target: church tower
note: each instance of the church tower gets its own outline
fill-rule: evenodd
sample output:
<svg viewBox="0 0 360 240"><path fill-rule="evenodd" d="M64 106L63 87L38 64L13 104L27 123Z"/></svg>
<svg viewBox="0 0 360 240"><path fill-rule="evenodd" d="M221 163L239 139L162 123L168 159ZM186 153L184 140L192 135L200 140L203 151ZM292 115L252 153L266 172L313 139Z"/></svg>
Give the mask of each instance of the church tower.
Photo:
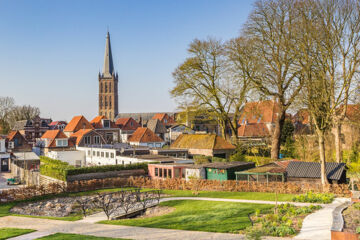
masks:
<svg viewBox="0 0 360 240"><path fill-rule="evenodd" d="M114 70L110 40L110 36L109 32L107 32L105 49L104 64L102 72L98 75L99 83L99 115L103 115L108 119L113 120L118 114L118 74Z"/></svg>

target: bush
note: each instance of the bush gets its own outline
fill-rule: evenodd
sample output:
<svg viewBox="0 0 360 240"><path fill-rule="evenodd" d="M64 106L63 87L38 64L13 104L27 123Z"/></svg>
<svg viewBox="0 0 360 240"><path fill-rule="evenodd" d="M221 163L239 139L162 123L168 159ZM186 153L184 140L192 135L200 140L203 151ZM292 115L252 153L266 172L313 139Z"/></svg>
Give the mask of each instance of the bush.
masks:
<svg viewBox="0 0 360 240"><path fill-rule="evenodd" d="M356 229L356 233L359 234L360 234L360 227L357 227Z"/></svg>
<svg viewBox="0 0 360 240"><path fill-rule="evenodd" d="M103 172L114 171L127 170L140 169L144 169L147 174L148 170L148 163L140 163L128 165L111 165L97 166L78 168L73 167L75 166L70 166L68 163L42 156L40 158L41 163L40 168L40 173L43 175L58 179L63 181L67 181L67 176L74 175L90 173Z"/></svg>
<svg viewBox="0 0 360 240"><path fill-rule="evenodd" d="M245 161L245 155L241 152L236 152L236 153L230 156L230 162L237 161Z"/></svg>
<svg viewBox="0 0 360 240"><path fill-rule="evenodd" d="M314 193L311 191L310 191L305 194L297 196L296 195L293 199L294 202L303 202L318 203L322 203L326 204L331 203L334 199L335 198L334 194L328 193Z"/></svg>

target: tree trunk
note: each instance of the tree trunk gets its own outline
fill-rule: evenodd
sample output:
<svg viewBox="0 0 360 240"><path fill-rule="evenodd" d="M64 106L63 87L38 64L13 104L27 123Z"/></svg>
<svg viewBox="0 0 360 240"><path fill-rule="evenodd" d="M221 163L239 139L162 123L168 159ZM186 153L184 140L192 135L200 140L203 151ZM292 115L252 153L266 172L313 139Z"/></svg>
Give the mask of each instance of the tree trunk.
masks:
<svg viewBox="0 0 360 240"><path fill-rule="evenodd" d="M321 169L321 181L322 185L324 185L329 184L326 173L326 169L325 162L326 162L325 155L325 145L324 134L323 132L319 132L318 136L319 138L319 151L320 155Z"/></svg>
<svg viewBox="0 0 360 240"><path fill-rule="evenodd" d="M285 120L285 111L280 111L277 120L276 118L275 128L272 139L271 158L275 160L276 160L280 157L279 156L281 141L281 133Z"/></svg>
<svg viewBox="0 0 360 240"><path fill-rule="evenodd" d="M341 123L337 122L334 125L335 131L334 135L335 139L335 143L336 157L336 162L341 163L342 161L342 155L341 132Z"/></svg>

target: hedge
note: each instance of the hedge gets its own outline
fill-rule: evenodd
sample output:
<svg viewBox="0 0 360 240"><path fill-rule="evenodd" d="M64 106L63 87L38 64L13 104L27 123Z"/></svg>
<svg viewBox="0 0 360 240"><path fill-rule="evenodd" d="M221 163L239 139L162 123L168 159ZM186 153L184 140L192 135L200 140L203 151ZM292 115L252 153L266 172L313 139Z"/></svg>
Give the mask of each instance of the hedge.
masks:
<svg viewBox="0 0 360 240"><path fill-rule="evenodd" d="M40 156L40 163L41 161L40 168L40 173L43 175L47 176L64 181L66 181L67 177L67 171L70 169L76 168L74 167L69 165L68 163L53 159L44 156Z"/></svg>
<svg viewBox="0 0 360 240"><path fill-rule="evenodd" d="M148 163L135 163L137 164L125 165L110 165L98 166L86 167L70 169L67 170L67 175L76 175L90 173L101 172L116 171L125 170L140 169L144 169L146 173L148 169Z"/></svg>
<svg viewBox="0 0 360 240"><path fill-rule="evenodd" d="M40 174L64 181L67 181L67 176L74 175L99 172L118 171L123 170L144 169L147 174L148 168L148 163L140 163L128 165L112 165L96 166L88 167L76 168L63 161L53 159L44 156L40 156L41 165L40 166Z"/></svg>

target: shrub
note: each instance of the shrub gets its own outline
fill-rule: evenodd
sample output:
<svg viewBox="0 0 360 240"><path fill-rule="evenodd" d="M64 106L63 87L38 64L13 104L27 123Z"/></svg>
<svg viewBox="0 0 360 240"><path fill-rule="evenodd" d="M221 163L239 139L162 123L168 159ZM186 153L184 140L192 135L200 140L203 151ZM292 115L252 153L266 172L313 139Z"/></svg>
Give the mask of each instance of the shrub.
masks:
<svg viewBox="0 0 360 240"><path fill-rule="evenodd" d="M237 161L245 161L245 155L241 152L236 152L236 153L230 156L230 162Z"/></svg>
<svg viewBox="0 0 360 240"><path fill-rule="evenodd" d="M40 173L43 175L47 176L64 181L66 181L67 177L68 170L71 169L76 168L74 167L69 165L68 163L53 159L44 156L40 156Z"/></svg>
<svg viewBox="0 0 360 240"><path fill-rule="evenodd" d="M296 195L293 199L294 202L303 202L318 203L322 203L326 204L331 203L334 199L335 198L334 194L328 193L314 193L311 191L310 191L305 194L297 196Z"/></svg>
<svg viewBox="0 0 360 240"><path fill-rule="evenodd" d="M356 229L356 233L359 234L360 234L360 227L357 227Z"/></svg>

